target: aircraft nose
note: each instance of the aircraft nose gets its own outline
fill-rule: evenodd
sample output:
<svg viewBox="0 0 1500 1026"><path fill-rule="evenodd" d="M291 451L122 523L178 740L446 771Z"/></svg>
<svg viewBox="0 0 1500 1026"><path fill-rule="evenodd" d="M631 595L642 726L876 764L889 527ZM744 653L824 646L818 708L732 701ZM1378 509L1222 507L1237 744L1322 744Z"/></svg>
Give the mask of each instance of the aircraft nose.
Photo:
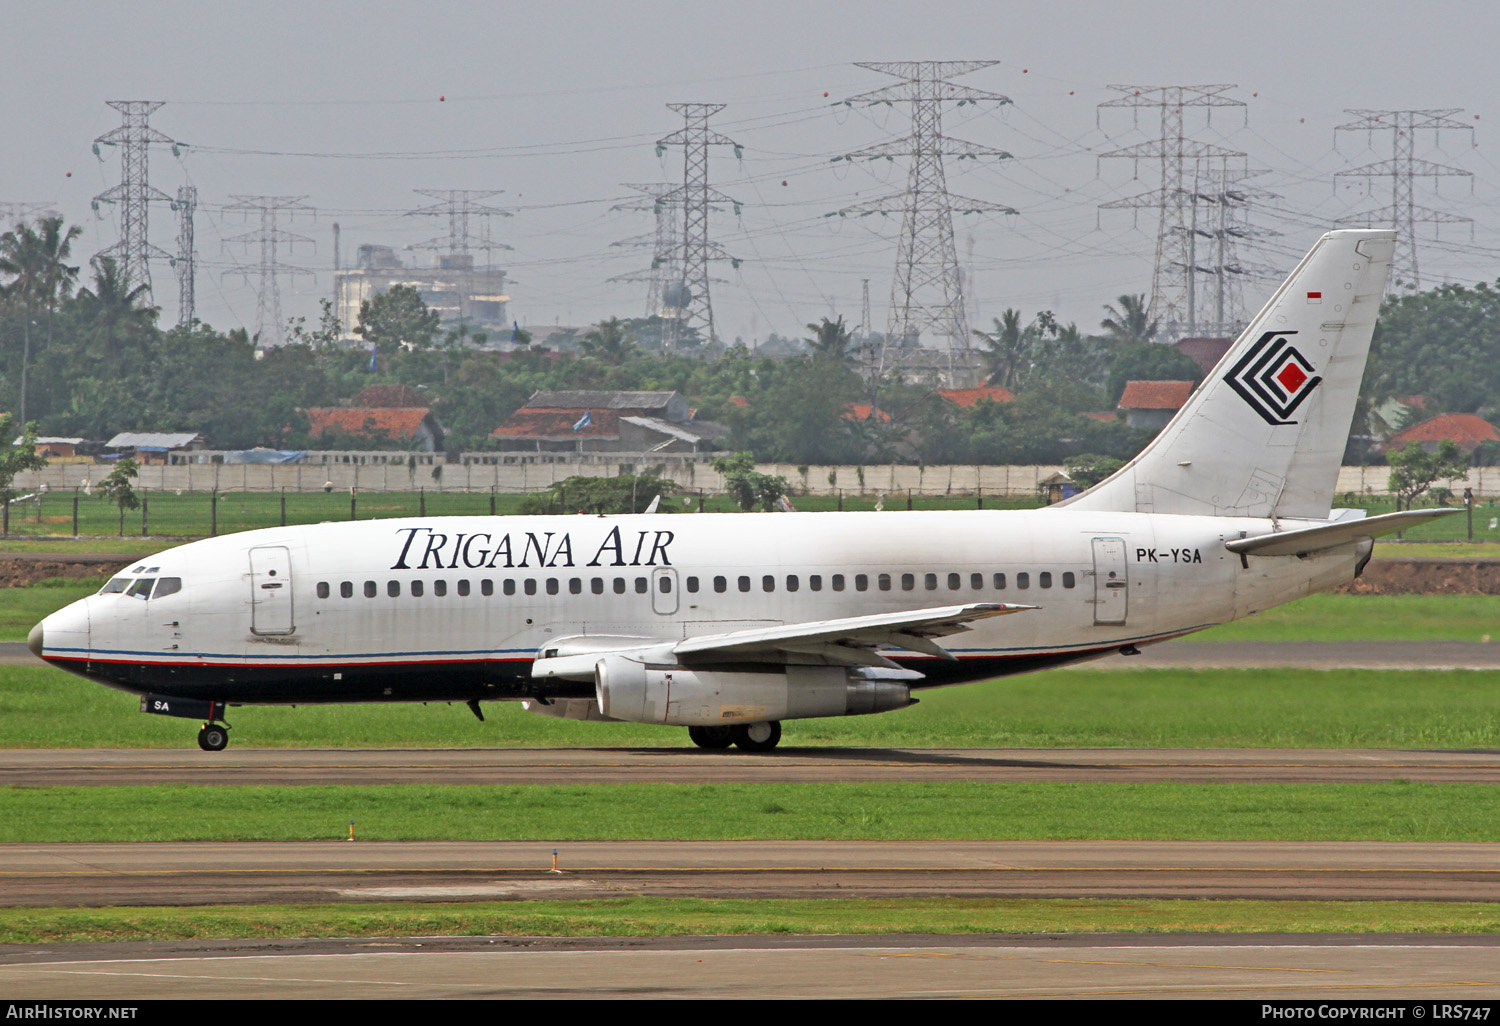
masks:
<svg viewBox="0 0 1500 1026"><path fill-rule="evenodd" d="M42 623L37 623L30 631L27 638L27 646L32 654L41 659L43 652L43 627Z"/></svg>

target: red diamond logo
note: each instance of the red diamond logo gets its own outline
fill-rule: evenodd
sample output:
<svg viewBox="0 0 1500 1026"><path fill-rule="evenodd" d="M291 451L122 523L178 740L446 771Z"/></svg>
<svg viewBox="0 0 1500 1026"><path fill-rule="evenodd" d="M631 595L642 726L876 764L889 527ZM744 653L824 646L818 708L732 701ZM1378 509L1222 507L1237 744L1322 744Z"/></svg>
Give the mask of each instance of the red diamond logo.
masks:
<svg viewBox="0 0 1500 1026"><path fill-rule="evenodd" d="M1289 395L1296 392L1307 379L1307 374L1294 362L1289 361L1276 375L1276 379Z"/></svg>

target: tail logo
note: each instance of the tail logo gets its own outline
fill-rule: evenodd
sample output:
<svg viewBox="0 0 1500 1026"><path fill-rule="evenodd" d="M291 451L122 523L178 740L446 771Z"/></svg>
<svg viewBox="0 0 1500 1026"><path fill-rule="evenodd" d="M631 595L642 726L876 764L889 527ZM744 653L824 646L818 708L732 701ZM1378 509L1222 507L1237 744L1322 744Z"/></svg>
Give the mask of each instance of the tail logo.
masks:
<svg viewBox="0 0 1500 1026"><path fill-rule="evenodd" d="M1290 417L1322 381L1313 367L1285 337L1297 333L1269 331L1254 343L1244 357L1237 362L1224 379L1269 425L1284 425L1297 423Z"/></svg>

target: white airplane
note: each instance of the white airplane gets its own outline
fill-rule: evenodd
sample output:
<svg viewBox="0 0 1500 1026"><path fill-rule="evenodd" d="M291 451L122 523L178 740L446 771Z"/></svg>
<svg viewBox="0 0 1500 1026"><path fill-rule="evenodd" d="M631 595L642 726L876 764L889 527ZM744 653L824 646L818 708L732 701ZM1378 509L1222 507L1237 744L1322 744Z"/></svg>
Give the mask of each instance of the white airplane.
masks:
<svg viewBox="0 0 1500 1026"><path fill-rule="evenodd" d="M226 706L270 703L460 701L481 718L483 701L516 700L544 716L685 726L698 746L763 751L777 746L782 720L875 713L911 706L914 692L1120 653L1227 622L1354 579L1372 554L1372 539L1449 511L1410 511L1369 518L1330 505L1394 245L1391 231L1347 230L1324 234L1165 429L1135 460L1097 486L1048 509L1010 511L418 518L286 527L202 540L138 561L91 595L45 618L29 635L30 650L49 662L100 683L142 694L142 711L201 719L200 746L217 751L227 746Z"/></svg>

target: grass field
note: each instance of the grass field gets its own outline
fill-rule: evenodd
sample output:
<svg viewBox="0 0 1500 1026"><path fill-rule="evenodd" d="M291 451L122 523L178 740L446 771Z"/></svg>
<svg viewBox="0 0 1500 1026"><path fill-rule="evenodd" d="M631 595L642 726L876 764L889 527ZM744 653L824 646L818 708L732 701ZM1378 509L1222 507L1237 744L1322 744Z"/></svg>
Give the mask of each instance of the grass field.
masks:
<svg viewBox="0 0 1500 1026"><path fill-rule="evenodd" d="M303 905L101 908L0 908L0 943L39 944L166 939L181 940L225 938L499 936L648 937L694 935L828 934L1130 933L1500 933L1500 909L1489 903L1359 901L1355 902L1083 899L930 899L732 900L627 897L607 900Z"/></svg>
<svg viewBox="0 0 1500 1026"><path fill-rule="evenodd" d="M1379 784L983 783L979 782L686 784L622 783L592 785L359 785L260 786L225 784L91 787L0 788L0 843L344 840L351 820L364 841L805 840L860 841L961 840L1108 840L1500 842L1500 790L1486 785L1396 782Z"/></svg>

